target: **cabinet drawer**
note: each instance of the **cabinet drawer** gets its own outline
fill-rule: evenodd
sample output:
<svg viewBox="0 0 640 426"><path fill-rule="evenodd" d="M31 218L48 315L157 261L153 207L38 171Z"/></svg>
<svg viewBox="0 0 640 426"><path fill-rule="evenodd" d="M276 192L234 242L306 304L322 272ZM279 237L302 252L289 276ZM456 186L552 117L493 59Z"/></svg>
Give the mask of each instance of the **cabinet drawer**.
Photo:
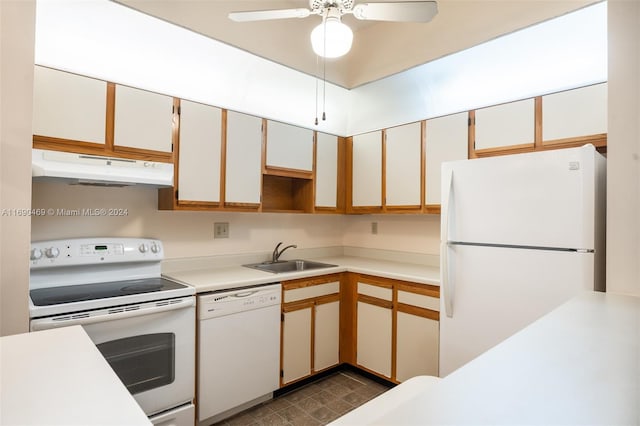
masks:
<svg viewBox="0 0 640 426"><path fill-rule="evenodd" d="M339 293L340 287L340 282L332 282L328 283L304 287L284 291L284 303L292 302L333 294Z"/></svg>
<svg viewBox="0 0 640 426"><path fill-rule="evenodd" d="M435 311L439 311L440 303L439 299L437 298L414 293L403 291L398 291L398 302L401 303Z"/></svg>
<svg viewBox="0 0 640 426"><path fill-rule="evenodd" d="M391 288L387 288L368 284L358 282L358 294L361 294L389 301L392 301L392 295L393 291Z"/></svg>

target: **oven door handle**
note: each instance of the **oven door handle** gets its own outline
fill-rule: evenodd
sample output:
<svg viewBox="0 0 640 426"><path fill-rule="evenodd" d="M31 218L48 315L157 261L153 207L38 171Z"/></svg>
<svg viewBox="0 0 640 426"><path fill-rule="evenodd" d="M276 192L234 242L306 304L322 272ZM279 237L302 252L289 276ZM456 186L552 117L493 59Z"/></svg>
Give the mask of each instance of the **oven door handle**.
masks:
<svg viewBox="0 0 640 426"><path fill-rule="evenodd" d="M52 317L35 319L31 320L30 327L31 331L36 331L61 327L75 325L86 325L101 322L124 319L176 310L190 307L195 305L195 297L192 296L181 299L170 299L170 300L104 309L94 313L90 312L83 312L74 314L60 315Z"/></svg>

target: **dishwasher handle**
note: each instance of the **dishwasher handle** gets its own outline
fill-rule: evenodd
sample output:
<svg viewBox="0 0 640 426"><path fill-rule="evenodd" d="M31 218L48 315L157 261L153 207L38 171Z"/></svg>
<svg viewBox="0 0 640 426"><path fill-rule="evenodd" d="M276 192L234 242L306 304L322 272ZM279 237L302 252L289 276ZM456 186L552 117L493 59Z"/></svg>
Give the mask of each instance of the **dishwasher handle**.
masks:
<svg viewBox="0 0 640 426"><path fill-rule="evenodd" d="M247 288L237 288L232 290L200 295L198 297L198 316L199 320L204 320L233 314L246 311L263 308L275 305L280 305L282 296L281 284L270 284L265 286L259 286Z"/></svg>

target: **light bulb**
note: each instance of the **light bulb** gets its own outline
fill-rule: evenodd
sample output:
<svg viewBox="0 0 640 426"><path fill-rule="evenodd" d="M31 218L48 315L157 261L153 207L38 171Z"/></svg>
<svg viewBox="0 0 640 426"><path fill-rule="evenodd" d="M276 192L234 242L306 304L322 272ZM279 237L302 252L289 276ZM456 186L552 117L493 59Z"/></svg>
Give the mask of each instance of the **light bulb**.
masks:
<svg viewBox="0 0 640 426"><path fill-rule="evenodd" d="M351 47L353 39L353 32L348 26L342 23L338 17L328 16L324 22L315 27L311 33L311 41L313 50L317 55L329 58L334 58L339 57L347 53Z"/></svg>

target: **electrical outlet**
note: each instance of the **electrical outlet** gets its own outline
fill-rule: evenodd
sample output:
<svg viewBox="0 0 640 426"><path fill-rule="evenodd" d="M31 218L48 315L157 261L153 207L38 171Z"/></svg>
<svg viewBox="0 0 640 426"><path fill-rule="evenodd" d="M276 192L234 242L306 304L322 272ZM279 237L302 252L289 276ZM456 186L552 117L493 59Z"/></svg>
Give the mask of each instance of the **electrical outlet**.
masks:
<svg viewBox="0 0 640 426"><path fill-rule="evenodd" d="M214 223L214 238L229 238L229 223L227 222L217 222L219 223Z"/></svg>
<svg viewBox="0 0 640 426"><path fill-rule="evenodd" d="M376 222L371 222L371 234L375 234L374 235L378 234L378 223Z"/></svg>

